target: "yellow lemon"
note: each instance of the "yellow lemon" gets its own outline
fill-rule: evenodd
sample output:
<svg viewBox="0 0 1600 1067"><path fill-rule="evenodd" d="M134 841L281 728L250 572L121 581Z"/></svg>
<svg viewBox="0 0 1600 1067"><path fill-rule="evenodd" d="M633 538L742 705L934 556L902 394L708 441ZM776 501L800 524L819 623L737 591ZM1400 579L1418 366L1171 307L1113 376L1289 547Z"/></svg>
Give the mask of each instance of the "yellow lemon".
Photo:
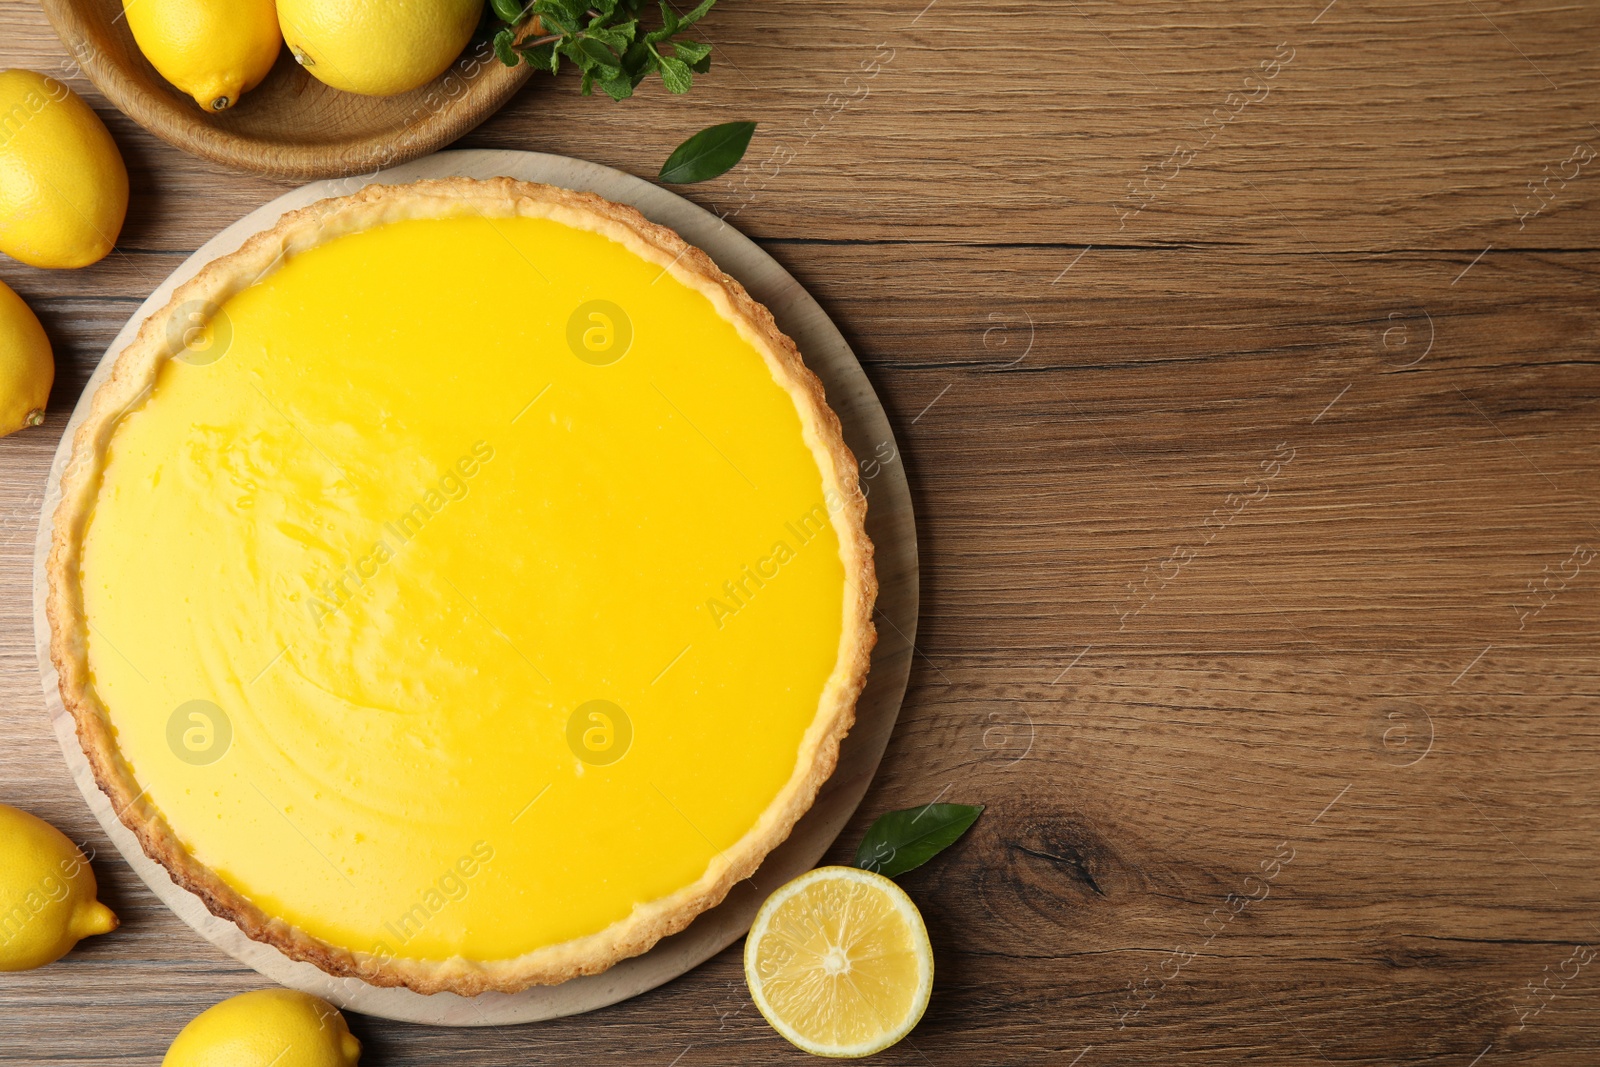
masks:
<svg viewBox="0 0 1600 1067"><path fill-rule="evenodd" d="M95 263L111 250L124 220L128 199L128 176L119 151L102 121L80 97L56 80L31 71L16 69L0 72L0 251L34 267L75 268Z"/></svg>
<svg viewBox="0 0 1600 1067"><path fill-rule="evenodd" d="M194 1018L176 1037L163 1060L163 1067L355 1067L362 1048L336 1007L316 997L287 989L271 989L242 994L215 1005Z"/></svg>
<svg viewBox="0 0 1600 1067"><path fill-rule="evenodd" d="M853 1059L879 1052L904 1038L923 1016L932 988L933 958L925 927L917 908L899 886L883 876L856 868L826 867L809 872L777 890L760 909L745 944L745 974L754 1003L774 1028L798 1048L817 1055Z"/></svg>
<svg viewBox="0 0 1600 1067"><path fill-rule="evenodd" d="M264 81L276 59L282 45L273 0L124 0L123 7L129 27L142 53L165 79L195 99L202 108L218 112L236 105L241 95Z"/></svg>
<svg viewBox="0 0 1600 1067"><path fill-rule="evenodd" d="M277 11L283 35L298 61L315 77L334 88L365 95L386 96L405 92L428 83L449 67L466 46L483 13L483 0L343 0L277 0Z"/></svg>
<svg viewBox="0 0 1600 1067"><path fill-rule="evenodd" d="M8 286L0 281L0 436L43 422L46 404L54 376L54 366L51 346L38 319L22 299Z"/></svg>
<svg viewBox="0 0 1600 1067"><path fill-rule="evenodd" d="M96 899L97 883L86 858L70 840L48 823L11 806L0 804L0 971L19 971L44 966L67 954L83 937L110 932L119 925L116 916Z"/></svg>

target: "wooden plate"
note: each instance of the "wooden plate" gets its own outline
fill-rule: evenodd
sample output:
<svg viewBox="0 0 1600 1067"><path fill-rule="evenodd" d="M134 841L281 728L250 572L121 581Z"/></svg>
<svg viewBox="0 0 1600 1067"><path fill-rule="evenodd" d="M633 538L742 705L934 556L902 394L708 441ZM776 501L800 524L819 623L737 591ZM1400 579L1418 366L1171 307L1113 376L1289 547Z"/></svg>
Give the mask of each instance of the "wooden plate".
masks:
<svg viewBox="0 0 1600 1067"><path fill-rule="evenodd" d="M351 175L401 163L436 150L476 127L509 99L533 72L524 64L512 70L497 60L483 27L453 66L428 85L393 97L367 97L335 90L312 77L295 62L286 45L269 77L226 112L210 114L160 76L138 48L122 14L122 0L40 0L61 39L92 82L112 104L149 131L181 149L229 167L294 180Z"/></svg>
<svg viewBox="0 0 1600 1067"><path fill-rule="evenodd" d="M717 217L659 186L599 165L556 156L506 151L444 152L379 174L303 186L254 211L207 242L150 295L115 339L91 378L63 435L47 485L34 560L34 622L46 702L70 770L96 817L127 862L180 918L218 947L278 983L318 995L358 1012L397 1020L456 1026L521 1024L584 1012L626 999L669 981L723 950L746 932L765 895L818 862L849 820L871 781L895 723L908 679L918 616L918 558L910 494L892 431L870 383L841 334L809 294L763 250ZM838 768L789 839L719 905L650 951L597 975L514 994L489 993L474 998L373 987L354 979L336 978L248 938L234 925L212 915L198 898L173 883L164 868L147 858L95 782L59 693L57 675L49 656L45 567L62 472L74 435L114 357L132 338L139 324L206 263L273 225L281 214L325 197L346 194L373 180L391 183L454 175L485 178L501 175L589 191L634 207L704 250L771 310L823 382L849 445L862 462L861 479L868 496L867 530L875 546L880 591L876 621L880 634L867 684L858 704L856 724L842 746Z"/></svg>

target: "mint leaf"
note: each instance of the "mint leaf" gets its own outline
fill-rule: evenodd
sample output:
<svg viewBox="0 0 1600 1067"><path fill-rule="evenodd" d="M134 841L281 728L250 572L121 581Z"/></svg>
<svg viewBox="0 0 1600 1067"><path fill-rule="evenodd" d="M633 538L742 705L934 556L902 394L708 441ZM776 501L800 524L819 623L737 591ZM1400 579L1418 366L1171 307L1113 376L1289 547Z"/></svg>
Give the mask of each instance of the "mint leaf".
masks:
<svg viewBox="0 0 1600 1067"><path fill-rule="evenodd" d="M587 0L539 0L535 8L542 13L557 13L567 22L575 25L581 21L587 8Z"/></svg>
<svg viewBox="0 0 1600 1067"><path fill-rule="evenodd" d="M524 11L522 3L518 0L491 0L491 6L496 16L506 23L514 26L521 21Z"/></svg>
<svg viewBox="0 0 1600 1067"><path fill-rule="evenodd" d="M663 56L660 61L662 79L668 91L674 94L683 94L690 90L692 83L692 74L688 65L681 59Z"/></svg>
<svg viewBox="0 0 1600 1067"><path fill-rule="evenodd" d="M755 122L739 121L708 127L686 140L675 149L661 168L659 179L665 183L686 184L708 180L727 172L743 158L757 125ZM663 79L665 79L667 59L662 59Z"/></svg>
<svg viewBox="0 0 1600 1067"><path fill-rule="evenodd" d="M660 9L664 24L658 29L647 34L645 39L648 43L655 44L666 40L678 32L680 25L679 16L665 0L660 3Z"/></svg>
<svg viewBox="0 0 1600 1067"><path fill-rule="evenodd" d="M982 805L929 804L920 807L891 812L879 818L868 831L857 851L854 866L893 878L919 867L957 841L985 810Z"/></svg>
<svg viewBox="0 0 1600 1067"><path fill-rule="evenodd" d="M581 70L589 70L593 65L593 60L584 54L575 38L567 37L553 43L557 54L566 58L577 64Z"/></svg>
<svg viewBox="0 0 1600 1067"><path fill-rule="evenodd" d="M606 79L600 82L601 89L613 100L619 101L629 98L633 93L635 85L633 78L626 73L622 73L615 77Z"/></svg>
<svg viewBox="0 0 1600 1067"><path fill-rule="evenodd" d="M690 91L695 73L706 73L711 65L711 45L699 41L675 39L679 32L708 13L717 0L704 0L686 16L679 15L669 0L660 0L661 24L648 32L639 17L650 0L488 0L498 24L493 35L495 54L508 66L523 61L537 69L558 72L563 57L576 64L583 75L579 90L588 95L597 84L614 99L627 99L650 73L660 73L667 91L678 94ZM519 34L529 38L527 45L516 41Z"/></svg>
<svg viewBox="0 0 1600 1067"><path fill-rule="evenodd" d="M588 36L597 39L616 52L622 53L632 44L638 25L637 21L633 20L614 27L592 26L587 32Z"/></svg>
<svg viewBox="0 0 1600 1067"><path fill-rule="evenodd" d="M577 26L575 20L569 21L564 12L559 14L548 10L544 10L545 7L554 5L539 5L538 13L542 24L548 32L568 37L577 32Z"/></svg>
<svg viewBox="0 0 1600 1067"><path fill-rule="evenodd" d="M676 57L690 65L697 63L709 56L712 50L711 45L691 40L673 41Z"/></svg>
<svg viewBox="0 0 1600 1067"><path fill-rule="evenodd" d="M498 59L507 67L515 67L520 62L519 57L513 46L516 31L510 28L505 28L496 33L493 39L493 49Z"/></svg>
<svg viewBox="0 0 1600 1067"><path fill-rule="evenodd" d="M610 71L619 68L619 61L617 55L602 42L593 37L585 36L577 39L576 46L581 52L596 64Z"/></svg>
<svg viewBox="0 0 1600 1067"><path fill-rule="evenodd" d="M547 71L553 74L557 73L559 68L559 59L553 41L528 48L519 48L520 53L530 65L539 70Z"/></svg>
<svg viewBox="0 0 1600 1067"><path fill-rule="evenodd" d="M636 41L624 52L622 61L623 69L635 78L635 85L647 74L657 69L657 64L651 50L647 44L641 41Z"/></svg>
<svg viewBox="0 0 1600 1067"><path fill-rule="evenodd" d="M697 22L711 10L717 0L705 0L687 15L682 17L679 21L679 27L687 27Z"/></svg>

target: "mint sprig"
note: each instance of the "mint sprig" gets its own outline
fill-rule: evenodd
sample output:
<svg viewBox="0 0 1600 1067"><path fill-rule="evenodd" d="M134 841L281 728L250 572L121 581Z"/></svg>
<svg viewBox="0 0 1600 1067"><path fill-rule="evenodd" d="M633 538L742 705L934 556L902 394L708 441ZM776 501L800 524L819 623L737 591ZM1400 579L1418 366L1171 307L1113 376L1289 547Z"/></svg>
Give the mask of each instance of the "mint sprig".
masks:
<svg viewBox="0 0 1600 1067"><path fill-rule="evenodd" d="M505 65L514 67L523 61L538 70L558 73L564 58L581 71L581 91L588 96L597 86L614 100L626 100L649 74L658 73L670 93L681 94L690 91L694 74L710 70L711 45L681 35L709 12L717 0L705 0L688 13L680 16L667 0L659 2L661 25L647 30L642 17L647 0L490 0L503 25L493 37L494 52Z"/></svg>

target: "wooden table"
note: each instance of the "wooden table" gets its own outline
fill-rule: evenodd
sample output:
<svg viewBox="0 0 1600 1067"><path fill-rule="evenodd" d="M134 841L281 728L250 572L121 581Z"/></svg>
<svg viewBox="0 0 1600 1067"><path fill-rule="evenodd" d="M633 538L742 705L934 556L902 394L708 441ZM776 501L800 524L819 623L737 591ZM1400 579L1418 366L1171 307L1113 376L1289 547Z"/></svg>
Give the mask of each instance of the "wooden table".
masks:
<svg viewBox="0 0 1600 1067"><path fill-rule="evenodd" d="M564 152L650 176L681 137L717 120L760 120L747 166L688 195L735 218L820 298L850 338L894 419L919 511L924 574L920 648L899 730L847 843L879 812L941 797L990 805L966 841L905 881L937 945L938 987L922 1027L882 1062L914 1064L1389 1063L1592 1065L1600 1054L1600 784L1600 643L1600 210L1600 14L1593 3L1535 7L1496 0L1181 2L914 0L878 7L727 0L706 24L718 66L685 100L653 90L623 105L577 96L575 80L538 81L463 144ZM283 188L197 163L106 112L133 175L133 206L116 253L90 270L55 274L0 261L0 274L36 307L57 347L58 381L47 426L0 442L0 794L108 853L47 729L30 632L29 574L37 498L55 442L90 369L132 308L200 241ZM173 919L111 854L95 864L125 928L38 972L0 977L0 1063L156 1063L179 1026L212 1002L261 983ZM440 1030L353 1018L370 1064L770 1064L802 1062L756 1015L732 951L658 991L593 1015L512 1030ZM60 73L67 55L31 4L0 5L0 62Z"/></svg>

